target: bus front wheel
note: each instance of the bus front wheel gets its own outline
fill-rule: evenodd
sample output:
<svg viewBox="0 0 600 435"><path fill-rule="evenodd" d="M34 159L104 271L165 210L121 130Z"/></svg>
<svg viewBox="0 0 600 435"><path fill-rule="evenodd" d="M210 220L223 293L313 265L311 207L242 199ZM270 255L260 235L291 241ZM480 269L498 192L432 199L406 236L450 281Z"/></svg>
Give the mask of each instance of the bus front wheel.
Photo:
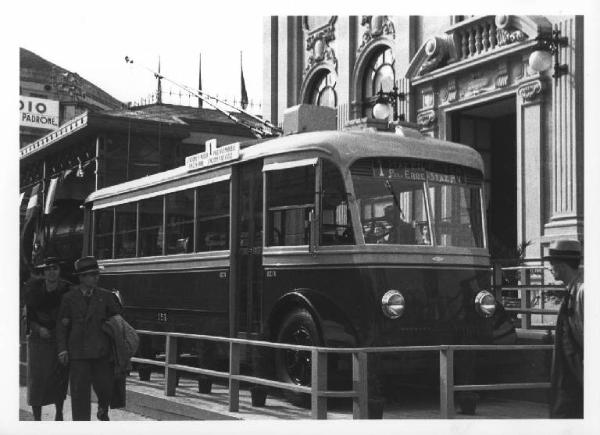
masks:
<svg viewBox="0 0 600 435"><path fill-rule="evenodd" d="M313 317L306 309L299 308L290 312L284 319L280 326L276 342L310 346L319 346L323 344L315 321ZM277 349L275 353L275 366L278 379L284 382L305 386L311 386L311 352L307 351L281 349ZM310 405L310 396L306 394L284 391L285 397L293 404L306 407Z"/></svg>

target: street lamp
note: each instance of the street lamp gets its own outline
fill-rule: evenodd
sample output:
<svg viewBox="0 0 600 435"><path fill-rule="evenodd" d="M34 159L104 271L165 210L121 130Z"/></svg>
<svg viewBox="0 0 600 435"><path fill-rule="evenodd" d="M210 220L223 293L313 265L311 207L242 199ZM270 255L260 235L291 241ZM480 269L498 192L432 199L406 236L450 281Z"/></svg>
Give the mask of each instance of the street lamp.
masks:
<svg viewBox="0 0 600 435"><path fill-rule="evenodd" d="M568 73L568 65L564 64L559 64L558 53L560 46L568 45L568 37L561 37L561 30L552 30L552 36L545 35L541 35L536 38L538 42L538 48L529 56L529 65L532 70L536 72L541 72L549 69L552 65L552 57L554 57L554 72L552 77L556 79L564 74Z"/></svg>
<svg viewBox="0 0 600 435"><path fill-rule="evenodd" d="M393 121L404 121L405 117L404 113L398 114L398 101L404 101L406 97L405 93L401 92L398 92L398 88L395 83L394 86L390 92L383 92L382 85L377 93L377 98L372 109L372 114L375 119L383 120L388 119L393 113Z"/></svg>

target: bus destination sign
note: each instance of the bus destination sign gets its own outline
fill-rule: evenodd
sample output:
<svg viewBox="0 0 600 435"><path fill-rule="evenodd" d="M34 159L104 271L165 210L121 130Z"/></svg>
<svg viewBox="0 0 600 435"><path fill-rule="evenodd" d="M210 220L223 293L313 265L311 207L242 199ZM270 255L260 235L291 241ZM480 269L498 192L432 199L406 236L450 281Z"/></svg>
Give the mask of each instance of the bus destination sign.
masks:
<svg viewBox="0 0 600 435"><path fill-rule="evenodd" d="M447 173L443 173L426 170L425 168L413 167L400 167L396 168L386 168L386 171L376 170L374 168L374 175L413 181L426 181L445 184L464 184L466 180L464 176L462 175Z"/></svg>
<svg viewBox="0 0 600 435"><path fill-rule="evenodd" d="M190 171L216 165L226 162L238 159L240 150L239 143L236 143L222 146L217 148L215 139L206 142L206 150L207 151L186 157L185 162L186 168Z"/></svg>

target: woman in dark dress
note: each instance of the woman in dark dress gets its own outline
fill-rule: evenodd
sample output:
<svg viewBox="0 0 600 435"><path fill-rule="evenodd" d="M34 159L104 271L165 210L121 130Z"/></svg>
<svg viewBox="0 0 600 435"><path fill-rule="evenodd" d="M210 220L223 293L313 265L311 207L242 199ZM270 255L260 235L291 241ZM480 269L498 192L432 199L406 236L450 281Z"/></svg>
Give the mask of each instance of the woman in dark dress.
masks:
<svg viewBox="0 0 600 435"><path fill-rule="evenodd" d="M42 266L44 278L32 280L28 283L25 298L27 314L28 331L27 350L28 348L27 367L28 404L33 408L34 420L41 420L41 412L42 406L54 403L56 408L55 420L63 420L62 411L68 384L68 368L59 363L57 353L56 337L55 333L57 316L62 296L69 290L70 283L60 278L60 270L58 258L48 257Z"/></svg>

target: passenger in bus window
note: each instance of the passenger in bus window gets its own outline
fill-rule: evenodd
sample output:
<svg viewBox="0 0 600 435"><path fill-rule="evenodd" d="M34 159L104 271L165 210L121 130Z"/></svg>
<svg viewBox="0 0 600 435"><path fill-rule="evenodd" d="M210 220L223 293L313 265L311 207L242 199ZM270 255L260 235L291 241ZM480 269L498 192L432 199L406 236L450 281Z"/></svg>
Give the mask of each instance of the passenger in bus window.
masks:
<svg viewBox="0 0 600 435"><path fill-rule="evenodd" d="M404 221L403 217L403 213L399 206L393 204L385 207L384 214L385 219L391 227L388 231L387 243L398 244L416 244L415 229L412 224Z"/></svg>

